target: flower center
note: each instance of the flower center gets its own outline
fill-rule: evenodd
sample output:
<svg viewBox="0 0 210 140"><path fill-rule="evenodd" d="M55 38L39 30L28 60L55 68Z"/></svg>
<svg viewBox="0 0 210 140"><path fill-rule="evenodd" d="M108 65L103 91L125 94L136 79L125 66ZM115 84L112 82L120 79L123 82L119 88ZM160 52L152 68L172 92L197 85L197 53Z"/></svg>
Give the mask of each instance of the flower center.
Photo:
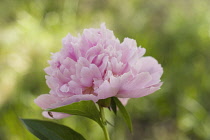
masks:
<svg viewBox="0 0 210 140"><path fill-rule="evenodd" d="M96 96L98 94L94 93L94 91L93 87L88 87L84 89L83 94L92 94Z"/></svg>

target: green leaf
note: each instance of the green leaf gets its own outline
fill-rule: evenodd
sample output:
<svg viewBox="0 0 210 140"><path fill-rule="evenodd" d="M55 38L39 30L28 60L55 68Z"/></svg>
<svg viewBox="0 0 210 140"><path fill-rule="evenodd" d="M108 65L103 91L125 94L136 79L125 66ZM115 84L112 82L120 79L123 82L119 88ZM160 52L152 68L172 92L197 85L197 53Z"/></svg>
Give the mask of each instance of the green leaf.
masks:
<svg viewBox="0 0 210 140"><path fill-rule="evenodd" d="M113 127L115 126L110 122L107 120L106 119L106 123Z"/></svg>
<svg viewBox="0 0 210 140"><path fill-rule="evenodd" d="M132 123L129 115L124 106L121 102L117 97L113 97L113 99L116 104L116 105L119 109L119 110L122 114L124 118L126 123L128 126L130 130L131 133L132 131Z"/></svg>
<svg viewBox="0 0 210 140"><path fill-rule="evenodd" d="M49 121L45 121L29 119L21 119L21 120L30 132L40 139L43 140L85 140L85 139L82 135L70 128L66 126L55 123Z"/></svg>
<svg viewBox="0 0 210 140"><path fill-rule="evenodd" d="M102 107L109 107L111 102L111 98L107 98L105 99L101 99L96 103Z"/></svg>
<svg viewBox="0 0 210 140"><path fill-rule="evenodd" d="M95 104L93 101L81 101L79 102L73 103L68 105L59 107L54 109L49 109L46 111L58 112L67 113L67 114L83 116L93 120L95 121L102 127L103 125L100 119L100 113Z"/></svg>
<svg viewBox="0 0 210 140"><path fill-rule="evenodd" d="M115 114L116 116L117 114L117 109L116 104L114 100L114 97L112 97L111 100L111 108Z"/></svg>

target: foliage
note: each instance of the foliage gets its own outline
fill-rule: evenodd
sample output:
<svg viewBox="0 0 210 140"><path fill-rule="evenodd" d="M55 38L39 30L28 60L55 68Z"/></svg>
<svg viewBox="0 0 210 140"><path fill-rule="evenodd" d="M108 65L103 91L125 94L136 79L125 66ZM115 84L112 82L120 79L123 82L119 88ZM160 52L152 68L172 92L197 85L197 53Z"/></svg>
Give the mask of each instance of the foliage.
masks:
<svg viewBox="0 0 210 140"><path fill-rule="evenodd" d="M78 139L84 139L82 135L68 127L54 123L48 121L44 121L29 119L21 119L21 120L30 132L40 139L61 140ZM85 117L91 119L97 123L103 129L105 136L105 140L109 140L109 135L107 130L106 127L108 121L105 118L104 110L103 107L98 104L99 108L99 111L97 108L96 104L92 101L80 101L74 103L56 108L46 110L51 117L53 118L52 112L56 112L65 113L71 115L76 115ZM119 100L118 98L114 97L112 97L114 102L119 109L119 110L122 114L131 132L132 132L132 124L129 115L126 110L125 108ZM107 98L106 100L111 100L109 99L111 98ZM101 99L104 101L105 99Z"/></svg>
<svg viewBox="0 0 210 140"><path fill-rule="evenodd" d="M77 115L86 117L93 120L99 124L101 127L102 125L102 124L100 120L100 114L94 102L92 101L81 101L79 102L73 103L69 105L64 106L53 109L47 110L49 111L56 112L60 112L73 115Z"/></svg>
<svg viewBox="0 0 210 140"><path fill-rule="evenodd" d="M124 106L119 100L118 98L114 97L112 97L116 105L119 109L120 113L121 111L123 118L124 116L125 121L128 126L130 131L132 132L133 130L132 131L133 127L132 129L132 123L129 115L126 110Z"/></svg>
<svg viewBox="0 0 210 140"><path fill-rule="evenodd" d="M70 128L63 125L62 125L47 121L34 120L30 119L21 119L21 120L25 125L29 131L39 138L41 140L71 140L69 139L76 140L85 140L85 138L75 131Z"/></svg>

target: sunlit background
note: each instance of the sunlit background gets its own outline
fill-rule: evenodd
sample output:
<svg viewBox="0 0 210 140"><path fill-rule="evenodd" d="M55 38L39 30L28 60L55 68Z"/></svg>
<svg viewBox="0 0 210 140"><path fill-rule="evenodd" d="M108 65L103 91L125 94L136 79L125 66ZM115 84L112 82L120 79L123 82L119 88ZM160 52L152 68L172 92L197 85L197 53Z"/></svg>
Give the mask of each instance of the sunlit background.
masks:
<svg viewBox="0 0 210 140"><path fill-rule="evenodd" d="M126 107L132 118L134 129L134 133L130 134L120 114L117 118L107 110L108 119L114 126L108 127L113 140L210 140L210 7L209 9L210 1L206 0L134 0L130 1L126 0L59 0L55 1L51 0L1 0L0 5L0 140L38 140L23 127L18 118L30 118L46 120L41 114L42 109L35 105L33 101L38 95L50 92L45 82L45 74L43 69L48 66L47 60L51 58L49 53L59 51L62 46L61 39L69 33L76 35L82 32L83 29L92 27L97 28L104 22L109 29L113 30L115 34L121 41L126 37L136 39L138 44L147 49L146 55L150 55L156 58L162 65L164 69L164 74L162 78L164 82L162 89L155 93L148 96L137 99L131 99L128 103ZM96 123L81 117L72 116L72 117L54 121L66 125L83 134L89 140L103 140L103 133Z"/></svg>

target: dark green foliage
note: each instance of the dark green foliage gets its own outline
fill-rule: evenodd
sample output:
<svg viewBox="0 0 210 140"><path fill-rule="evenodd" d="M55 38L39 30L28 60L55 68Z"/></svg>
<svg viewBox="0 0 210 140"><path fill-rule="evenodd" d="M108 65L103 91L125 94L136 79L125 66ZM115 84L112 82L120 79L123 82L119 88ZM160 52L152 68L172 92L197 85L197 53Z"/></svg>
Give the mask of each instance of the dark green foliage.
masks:
<svg viewBox="0 0 210 140"><path fill-rule="evenodd" d="M81 101L79 102L73 103L69 105L64 106L57 108L53 109L49 109L48 111L57 112L67 113L68 114L81 116L86 117L95 121L101 126L102 126L101 120L100 119L100 115L95 103L92 101Z"/></svg>
<svg viewBox="0 0 210 140"><path fill-rule="evenodd" d="M117 112L117 106L115 102L113 96L111 99L111 103L110 107L111 109L115 114L116 116Z"/></svg>
<svg viewBox="0 0 210 140"><path fill-rule="evenodd" d="M114 97L113 98L113 99L120 112L122 113L123 118L124 118L127 125L131 133L133 131L132 122L130 117L124 106L120 101L118 98Z"/></svg>
<svg viewBox="0 0 210 140"><path fill-rule="evenodd" d="M28 119L21 119L21 120L24 124L28 130L41 140L85 140L85 139L82 135L70 128L66 126L62 125L47 121L36 120Z"/></svg>

